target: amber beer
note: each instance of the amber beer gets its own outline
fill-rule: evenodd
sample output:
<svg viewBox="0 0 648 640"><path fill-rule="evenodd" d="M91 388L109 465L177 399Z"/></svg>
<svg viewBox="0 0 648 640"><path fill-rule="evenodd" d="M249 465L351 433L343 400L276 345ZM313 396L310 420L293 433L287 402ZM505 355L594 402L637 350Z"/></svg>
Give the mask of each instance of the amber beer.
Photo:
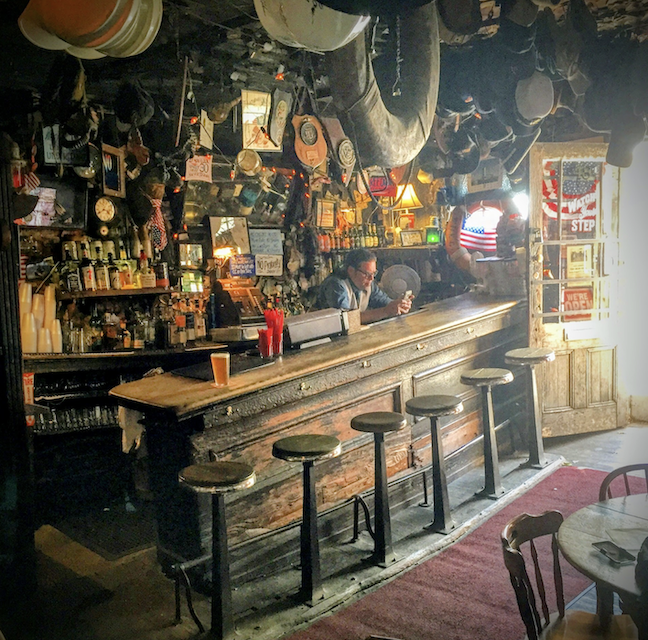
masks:
<svg viewBox="0 0 648 640"><path fill-rule="evenodd" d="M211 361L214 379L214 382L213 386L218 387L223 387L229 385L230 365L230 354L227 352L211 353Z"/></svg>

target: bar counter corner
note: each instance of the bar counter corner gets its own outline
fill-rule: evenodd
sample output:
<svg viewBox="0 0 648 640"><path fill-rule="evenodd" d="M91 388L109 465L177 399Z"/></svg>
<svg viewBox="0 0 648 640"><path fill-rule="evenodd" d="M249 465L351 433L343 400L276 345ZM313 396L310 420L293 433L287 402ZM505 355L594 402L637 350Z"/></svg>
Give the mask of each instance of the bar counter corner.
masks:
<svg viewBox="0 0 648 640"><path fill-rule="evenodd" d="M351 535L353 496L373 488L373 441L370 434L353 431L349 423L355 415L379 410L404 413L406 401L414 396L441 393L461 396L465 410L444 424L442 432L449 481L483 462L479 392L460 383L461 372L483 366L503 366L505 351L527 345L527 300L501 299L470 293L426 305L418 312L367 326L357 333L333 339L330 343L286 353L271 365L233 375L227 388L169 373L119 385L109 392L122 405L144 413L151 487L155 497L158 532L158 556L165 571L174 563L206 556L210 547L209 500L178 487L178 471L188 465L213 459L243 461L255 468L258 480L251 490L228 496L230 539L240 558L233 568L233 578L244 582L297 559L301 503L301 467L272 457L272 443L282 437L312 432L333 435L342 441L342 456L316 466L322 537L334 538ZM386 437L387 463L392 511L404 508L423 496L423 474L431 463L429 421L414 422L410 417L407 427ZM526 441L524 411L524 382L517 380L504 392L494 394L498 444L503 453Z"/></svg>

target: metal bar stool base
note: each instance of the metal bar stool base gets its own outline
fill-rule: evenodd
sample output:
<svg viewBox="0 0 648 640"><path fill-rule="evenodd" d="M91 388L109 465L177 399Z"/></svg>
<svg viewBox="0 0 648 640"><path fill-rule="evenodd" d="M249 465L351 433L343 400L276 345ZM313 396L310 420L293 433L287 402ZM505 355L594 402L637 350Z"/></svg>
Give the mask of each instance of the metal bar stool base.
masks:
<svg viewBox="0 0 648 640"><path fill-rule="evenodd" d="M481 498L487 498L492 500L496 500L503 496L503 495L507 493L507 490L500 486L493 491L488 490L485 488L475 493L475 496Z"/></svg>
<svg viewBox="0 0 648 640"><path fill-rule="evenodd" d="M447 535L451 533L457 526L453 519L450 522L440 523L433 522L429 524L424 526L424 530L434 533L438 533L443 535Z"/></svg>

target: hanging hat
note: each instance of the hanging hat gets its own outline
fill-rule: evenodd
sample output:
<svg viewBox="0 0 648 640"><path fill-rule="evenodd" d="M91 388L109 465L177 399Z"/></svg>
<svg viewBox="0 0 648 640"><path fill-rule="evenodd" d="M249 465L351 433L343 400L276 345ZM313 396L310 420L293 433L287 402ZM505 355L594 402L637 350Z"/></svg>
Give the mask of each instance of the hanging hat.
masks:
<svg viewBox="0 0 648 640"><path fill-rule="evenodd" d="M155 110L155 104L150 94L137 81L133 82L128 81L123 83L119 88L115 100L114 110L118 120L118 126L122 131L126 131L133 127L139 128L147 123L153 115Z"/></svg>
<svg viewBox="0 0 648 640"><path fill-rule="evenodd" d="M549 115L553 107L554 101L554 95L553 84L549 77L540 72L536 71L530 77L520 80L517 84L515 92L515 104L517 112L526 122L532 123Z"/></svg>
<svg viewBox="0 0 648 640"><path fill-rule="evenodd" d="M306 166L313 168L318 166L326 159L327 153L327 144L323 134L322 128L318 119L310 115L294 115L292 122L295 132L295 152L300 162Z"/></svg>

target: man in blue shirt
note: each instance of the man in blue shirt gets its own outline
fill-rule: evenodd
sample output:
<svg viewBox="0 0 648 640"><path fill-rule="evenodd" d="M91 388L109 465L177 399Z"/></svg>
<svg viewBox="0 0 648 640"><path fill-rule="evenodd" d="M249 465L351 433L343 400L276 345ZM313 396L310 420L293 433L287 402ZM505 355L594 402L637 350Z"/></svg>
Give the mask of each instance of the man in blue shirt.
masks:
<svg viewBox="0 0 648 640"><path fill-rule="evenodd" d="M319 308L338 308L344 310L352 310L359 309L362 325L409 312L411 305L411 300L402 298L394 301L382 291L374 281L377 271L377 258L374 253L366 249L354 249L347 254L343 268L327 277L321 285L319 291L318 304Z"/></svg>

